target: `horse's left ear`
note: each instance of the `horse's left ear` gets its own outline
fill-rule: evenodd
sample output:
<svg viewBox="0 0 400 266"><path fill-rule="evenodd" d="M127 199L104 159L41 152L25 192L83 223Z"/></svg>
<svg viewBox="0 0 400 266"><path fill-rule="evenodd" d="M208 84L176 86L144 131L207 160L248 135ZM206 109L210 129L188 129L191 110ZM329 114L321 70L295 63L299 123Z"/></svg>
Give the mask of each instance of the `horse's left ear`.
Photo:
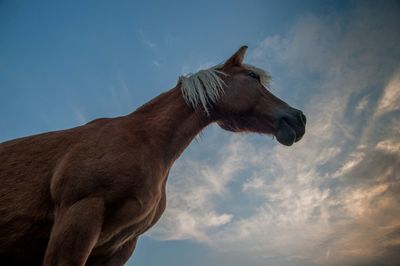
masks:
<svg viewBox="0 0 400 266"><path fill-rule="evenodd" d="M248 47L248 46L245 45L241 47L224 63L224 66L241 66L244 58L244 56Z"/></svg>

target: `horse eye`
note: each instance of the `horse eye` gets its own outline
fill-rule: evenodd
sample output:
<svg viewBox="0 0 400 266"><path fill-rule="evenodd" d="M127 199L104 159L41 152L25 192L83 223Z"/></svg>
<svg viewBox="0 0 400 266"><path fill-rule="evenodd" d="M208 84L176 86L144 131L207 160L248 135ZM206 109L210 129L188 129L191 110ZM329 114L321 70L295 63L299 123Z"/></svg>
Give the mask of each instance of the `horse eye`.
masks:
<svg viewBox="0 0 400 266"><path fill-rule="evenodd" d="M249 76L258 80L259 80L259 76L255 73L253 72L249 72L248 74Z"/></svg>

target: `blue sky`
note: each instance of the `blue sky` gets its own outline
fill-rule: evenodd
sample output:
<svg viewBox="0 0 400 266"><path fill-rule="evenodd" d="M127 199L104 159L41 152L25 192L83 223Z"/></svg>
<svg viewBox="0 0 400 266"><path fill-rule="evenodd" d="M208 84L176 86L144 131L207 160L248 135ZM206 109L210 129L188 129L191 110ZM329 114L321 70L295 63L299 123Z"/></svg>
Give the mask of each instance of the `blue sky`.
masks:
<svg viewBox="0 0 400 266"><path fill-rule="evenodd" d="M141 238L132 260L127 264L132 266L243 265L393 265L400 253L400 207L398 196L400 189L400 31L400 7L398 2L339 1L43 1L0 1L0 141L48 131L77 126L99 117L112 117L126 114L162 92L174 86L179 75L220 63L243 44L250 45L246 61L270 71L273 77L272 92L307 114L309 123L304 139L293 147L284 147L268 136L236 135L223 131L215 126L208 127L200 139L192 143L171 171L168 187L168 207L161 221Z"/></svg>

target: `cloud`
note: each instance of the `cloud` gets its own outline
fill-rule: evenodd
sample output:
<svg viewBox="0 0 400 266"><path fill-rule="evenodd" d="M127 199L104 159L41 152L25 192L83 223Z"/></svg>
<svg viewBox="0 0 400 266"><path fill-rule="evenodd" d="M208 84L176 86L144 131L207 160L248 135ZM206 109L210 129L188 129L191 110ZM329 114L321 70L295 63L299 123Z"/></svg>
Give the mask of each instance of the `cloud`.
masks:
<svg viewBox="0 0 400 266"><path fill-rule="evenodd" d="M252 63L270 70L274 78L273 92L304 110L308 117L307 133L302 141L289 149L260 137L230 135L213 127L207 132L201 143L195 143L176 164L172 170L168 190L168 208L160 223L149 233L157 239L191 239L203 242L215 248L225 259L243 261L243 256L250 265L393 265L400 257L400 203L397 195L400 191L399 105L400 61L398 26L400 22L399 6L393 3L358 5L346 14L333 14L321 17L310 14L300 18L288 33L264 38L248 57Z"/></svg>
<svg viewBox="0 0 400 266"><path fill-rule="evenodd" d="M198 62L195 64L184 64L181 70L181 73L184 74L194 73L198 71L203 69L207 69L216 65L218 64L212 61L205 61L203 62Z"/></svg>
<svg viewBox="0 0 400 266"><path fill-rule="evenodd" d="M375 116L377 116L381 115L385 113L392 112L400 109L400 70L397 70L396 74L391 79L388 84L383 91L383 95L379 102Z"/></svg>
<svg viewBox="0 0 400 266"><path fill-rule="evenodd" d="M76 122L78 122L79 124L83 124L87 123L88 120L84 114L82 108L76 105L75 105L70 108L72 109Z"/></svg>
<svg viewBox="0 0 400 266"><path fill-rule="evenodd" d="M157 227L152 230L151 235L160 239L188 239L192 238L206 242L210 241L210 237L207 234L216 228L230 223L233 217L231 213L217 211L215 203L219 200L229 197L230 193L227 188L227 184L234 178L236 174L246 167L246 162L242 157L242 152L245 152L247 143L231 140L221 152L214 159L214 163L194 160L187 157L183 160L177 162L176 167L172 170L170 184L167 191L168 197L168 210L162 217L162 226Z"/></svg>
<svg viewBox="0 0 400 266"><path fill-rule="evenodd" d="M333 175L333 177L340 177L344 175L350 171L362 162L365 156L365 153L360 151L355 151L348 156L342 167L337 170Z"/></svg>
<svg viewBox="0 0 400 266"><path fill-rule="evenodd" d="M150 40L146 35L143 29L138 29L137 31L139 40L140 40L143 45L149 49L153 51L157 51L158 48L156 43Z"/></svg>
<svg viewBox="0 0 400 266"><path fill-rule="evenodd" d="M383 140L379 142L378 142L376 146L377 149L388 152L388 153L399 154L400 152L400 142L392 140Z"/></svg>
<svg viewBox="0 0 400 266"><path fill-rule="evenodd" d="M364 96L358 103L356 107L357 112L362 112L368 105L368 100L367 96Z"/></svg>
<svg viewBox="0 0 400 266"><path fill-rule="evenodd" d="M154 66L159 67L161 66L161 64L159 60L153 60L152 62Z"/></svg>
<svg viewBox="0 0 400 266"><path fill-rule="evenodd" d="M137 32L138 39L144 48L149 51L152 58L151 60L152 66L158 68L162 67L163 63L162 57L163 59L163 57L160 53L160 45L155 42L148 37L149 34L142 29L138 29Z"/></svg>
<svg viewBox="0 0 400 266"><path fill-rule="evenodd" d="M129 88L126 82L124 75L119 71L118 70L115 76L115 80L108 87L109 99L108 103L112 108L112 109L116 110L120 113L123 113L130 112L133 100L131 89L133 88Z"/></svg>

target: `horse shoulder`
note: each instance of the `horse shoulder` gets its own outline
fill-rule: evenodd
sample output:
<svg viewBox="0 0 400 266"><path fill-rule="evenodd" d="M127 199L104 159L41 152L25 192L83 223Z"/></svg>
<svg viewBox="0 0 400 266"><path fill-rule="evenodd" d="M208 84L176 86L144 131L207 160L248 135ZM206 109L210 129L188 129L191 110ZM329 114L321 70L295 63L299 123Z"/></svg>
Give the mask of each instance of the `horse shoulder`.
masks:
<svg viewBox="0 0 400 266"><path fill-rule="evenodd" d="M120 135L110 137L111 133L106 136L100 136L96 139L89 139L86 141L78 144L73 148L67 151L54 169L50 187L51 192L55 201L60 201L73 202L81 198L91 196L100 197L104 197L108 203L119 199L125 195L134 195L142 191L146 191L147 196L140 196L151 198L154 187L158 186L158 181L163 174L164 168L155 158L151 156L139 141L135 141Z"/></svg>

